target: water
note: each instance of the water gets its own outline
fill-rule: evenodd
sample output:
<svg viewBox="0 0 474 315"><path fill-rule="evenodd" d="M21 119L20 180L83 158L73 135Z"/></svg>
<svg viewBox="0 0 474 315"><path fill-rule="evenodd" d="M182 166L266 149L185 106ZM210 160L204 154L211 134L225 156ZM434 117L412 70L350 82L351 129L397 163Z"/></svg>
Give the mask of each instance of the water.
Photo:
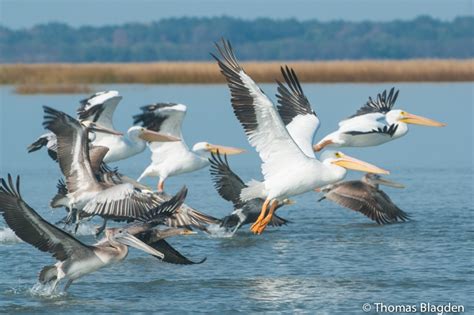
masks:
<svg viewBox="0 0 474 315"><path fill-rule="evenodd" d="M310 193L295 198L297 204L279 209L279 215L292 221L290 225L277 229L268 228L262 236L253 236L245 226L233 237L214 237L203 234L171 239L170 243L191 259L209 258L203 265L177 266L164 263L133 249L125 261L85 277L73 284L67 294L45 296L34 290L39 268L54 261L49 255L17 240L0 218L0 310L11 313L161 312L165 313L232 312L281 312L358 314L363 303L414 304L423 302L464 304L467 314L473 311L473 177L472 84L396 84L401 90L398 108L448 123L446 128L428 128L413 126L406 137L380 147L343 150L353 156L367 160L392 171L390 178L407 186L406 190L384 189L394 201L414 218L411 222L380 227L359 214L327 202L317 203L318 195ZM40 105L46 104L73 113L80 95L49 95L19 96L11 93L11 87L1 87L0 176L9 172L22 175L22 193L26 201L49 221L54 222L64 215L63 211L53 211L46 206L54 193L59 171L44 152L26 153L25 147L43 132L41 125L42 110ZM131 125L131 117L141 105L157 101L177 101L189 105L184 127L185 139L190 144L203 140L214 143L248 148L249 154L230 158L231 167L245 180L260 178L257 156L248 145L241 129L230 108L227 89L224 85L149 86L102 86L97 89L118 89L124 97L116 113L116 127L122 131ZM327 85L305 84L304 88L323 124L316 139L334 129L338 120L353 113L368 95L372 95L392 85ZM207 169L168 180L167 190L175 193L184 183L190 188L187 203L209 214L221 217L231 211L231 205L218 197L212 186ZM136 177L150 161L148 151L118 164L123 172ZM79 238L86 243L93 243L92 230L98 220L81 229ZM263 85L268 94L274 94L274 85ZM360 176L354 172L350 178Z"/></svg>

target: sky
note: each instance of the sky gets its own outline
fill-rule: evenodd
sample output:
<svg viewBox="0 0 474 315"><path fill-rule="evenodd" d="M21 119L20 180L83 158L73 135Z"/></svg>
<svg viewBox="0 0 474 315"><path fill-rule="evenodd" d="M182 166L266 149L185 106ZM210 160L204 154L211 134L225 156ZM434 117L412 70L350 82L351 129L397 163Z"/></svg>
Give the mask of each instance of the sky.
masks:
<svg viewBox="0 0 474 315"><path fill-rule="evenodd" d="M15 29L26 28L39 24L51 22L63 22L75 27L86 25L97 26L122 24L128 22L136 22L145 23L165 18L186 16L207 17L224 15L248 19L263 17L280 19L289 18L296 18L300 20L317 19L323 21L340 19L354 21L385 21L397 19L405 20L414 18L420 15L427 15L444 20L451 20L458 16L473 15L473 0L323 0L274 0L270 1L256 0L145 0L0 0L0 25Z"/></svg>

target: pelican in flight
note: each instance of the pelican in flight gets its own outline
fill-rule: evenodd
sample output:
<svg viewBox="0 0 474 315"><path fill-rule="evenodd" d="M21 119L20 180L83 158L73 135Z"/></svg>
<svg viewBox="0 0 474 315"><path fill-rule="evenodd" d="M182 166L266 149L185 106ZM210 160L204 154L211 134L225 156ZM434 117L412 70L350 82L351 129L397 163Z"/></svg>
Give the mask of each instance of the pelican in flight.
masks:
<svg viewBox="0 0 474 315"><path fill-rule="evenodd" d="M383 224L392 223L400 221L405 221L409 218L408 214L395 205L386 193L379 189L379 185L384 185L396 188L404 188L403 185L383 178L376 174L366 174L359 180L341 182L323 187L320 191L325 195L317 201L328 199L342 206L359 212L379 224Z"/></svg>
<svg viewBox="0 0 474 315"><path fill-rule="evenodd" d="M126 159L142 152L145 150L147 142L168 142L179 141L180 139L171 135L166 135L138 126L133 126L127 130L127 136L101 133L96 135L92 145L108 147L109 150L104 159L104 162L108 163ZM113 115L119 102L122 98L117 91L105 91L97 93L86 99L80 101L80 106L77 111L79 121L91 121L109 129L114 130L113 121Z"/></svg>
<svg viewBox="0 0 474 315"><path fill-rule="evenodd" d="M247 224L254 223L257 219L265 199L258 198L246 201L242 201L240 197L241 191L247 186L238 175L232 171L228 163L226 154L223 159L220 154L212 154L210 161L210 171L213 183L217 191L222 198L233 203L234 211L220 220L220 226L234 233L242 226ZM289 221L274 214L270 224L272 226L278 227L288 223ZM285 199L282 204L280 202L275 210L286 204L292 204L291 200Z"/></svg>
<svg viewBox="0 0 474 315"><path fill-rule="evenodd" d="M66 114L44 105L45 115L43 125L57 136L57 147L58 159L61 170L65 177L68 193L69 209L81 210L90 215L97 215L104 218L121 219L134 219L142 217L151 209L157 206L159 202L152 192L138 189L129 183L114 184L99 182L94 173L90 161L89 154L88 133L91 128L86 127L77 120ZM109 130L95 123L91 123L94 128L104 132Z"/></svg>
<svg viewBox="0 0 474 315"><path fill-rule="evenodd" d="M93 245L86 245L71 235L46 221L22 199L20 192L20 180L17 176L16 184L9 173L7 181L3 177L0 181L0 212L9 226L19 238L44 252L49 252L58 262L53 265L46 266L39 272L39 281L43 284L52 283L53 292L62 278L67 280L64 291L76 280L83 276L114 263L124 260L128 253L128 246L135 247L160 259L164 258L166 254L145 243L133 235L126 229L121 228L107 229L105 238ZM164 203L154 210L154 217L158 220L177 209L183 201L187 191L184 189L169 202Z"/></svg>
<svg viewBox="0 0 474 315"><path fill-rule="evenodd" d="M89 147L87 137L88 128L81 125L78 121L64 113L50 108L45 108L45 126L58 135L58 158L61 169L66 178L66 182L59 181L57 186L58 192L53 198L50 204L52 208L66 207L69 214L63 221L67 224L73 222L75 212L76 216L76 230L81 218L96 215L104 217L104 223L97 231L98 236L105 228L108 219L117 220L134 220L148 213L149 209L170 199L170 195L153 193L149 188L122 174L117 169L111 170L102 162L109 149L108 147L94 146ZM201 230L207 230L207 225L216 223L217 219L194 209L184 204L171 216L167 217L165 223L170 227L178 227L197 228ZM106 130L94 123L93 128L100 130Z"/></svg>
<svg viewBox="0 0 474 315"><path fill-rule="evenodd" d="M139 181L146 177L159 177L157 188L158 192L164 192L164 182L169 177L195 171L203 168L209 165L208 159L211 153L219 152L230 155L244 152L244 150L232 147L211 144L207 142L200 142L195 144L191 151L184 141L182 135L182 125L187 109L185 105L173 103L159 103L142 107L142 113L134 116L134 124L140 123L145 127L150 130L181 139L181 141L175 142L166 142L162 143L156 142L150 143L149 147L152 152L151 163L143 172L138 179Z"/></svg>
<svg viewBox="0 0 474 315"><path fill-rule="evenodd" d="M319 121L302 90L294 71L287 68L282 69L287 86L279 83L279 111L253 80L249 77L238 63L229 42L223 40L222 46L216 45L222 60L212 54L217 61L222 73L226 79L232 96L231 101L234 112L244 129L250 144L255 147L262 161L263 182L250 182L247 187L242 189L240 198L244 201L260 198L264 199L260 214L256 221L251 228L254 233L261 234L271 220L278 205L291 196L295 196L343 179L347 168L368 172L387 174L388 172L375 166L350 157L340 152L335 152L330 156L326 155L324 161L320 161L315 158L312 148L312 139L319 124Z"/></svg>
<svg viewBox="0 0 474 315"><path fill-rule="evenodd" d="M364 105L353 115L339 123L339 129L326 136L314 146L314 151L319 151L326 147L361 147L376 146L404 136L408 131L408 124L415 124L427 126L440 127L446 126L446 124L423 117L411 114L403 110L393 109L395 103L398 96L399 91L392 88L388 94L385 89L382 94L378 94L375 100L370 97L368 102Z"/></svg>

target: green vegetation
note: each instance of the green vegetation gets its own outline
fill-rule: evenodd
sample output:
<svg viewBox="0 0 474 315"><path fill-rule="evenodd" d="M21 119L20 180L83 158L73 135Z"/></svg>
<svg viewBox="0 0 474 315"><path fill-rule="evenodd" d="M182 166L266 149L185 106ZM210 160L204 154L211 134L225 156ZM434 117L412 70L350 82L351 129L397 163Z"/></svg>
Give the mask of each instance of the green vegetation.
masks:
<svg viewBox="0 0 474 315"><path fill-rule="evenodd" d="M252 21L226 17L217 18L180 18L166 19L148 24L129 24L114 26L73 28L64 24L53 23L34 27L30 29L16 30L0 27L0 63L99 62L201 61L210 60L209 53L214 51L213 43L223 37L231 39L240 60L309 60L375 59L452 58L474 58L474 17L459 17L452 21L442 21L428 17L420 17L410 21L372 22L347 22L343 21L321 22L314 20L309 21L258 19Z"/></svg>

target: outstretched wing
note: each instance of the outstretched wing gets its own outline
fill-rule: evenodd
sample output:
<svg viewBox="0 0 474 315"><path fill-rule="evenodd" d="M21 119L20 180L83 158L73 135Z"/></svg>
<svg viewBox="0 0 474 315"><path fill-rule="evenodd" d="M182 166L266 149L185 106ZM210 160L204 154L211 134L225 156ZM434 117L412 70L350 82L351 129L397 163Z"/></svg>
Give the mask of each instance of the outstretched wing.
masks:
<svg viewBox="0 0 474 315"><path fill-rule="evenodd" d="M89 150L88 143L88 134L86 129L75 119L65 113L43 105L45 115L44 116L43 126L53 132L57 138L57 151L60 168L66 179L67 187L70 194L78 190L80 186L85 189L100 189L93 172L90 164L88 154Z"/></svg>
<svg viewBox="0 0 474 315"><path fill-rule="evenodd" d="M134 188L132 184L126 183L111 186L99 193L86 204L82 210L87 213L104 217L120 219L138 219L146 216L148 211L160 205L160 200L151 192L142 191Z"/></svg>
<svg viewBox="0 0 474 315"><path fill-rule="evenodd" d="M398 128L398 124L391 124L393 125L388 125L378 126L378 127L371 130L364 131L356 130L346 131L344 132L345 134L354 135L377 134L386 135L386 136L393 137L393 136Z"/></svg>
<svg viewBox="0 0 474 315"><path fill-rule="evenodd" d="M240 208L242 203L240 199L240 193L243 188L247 187L240 177L231 170L227 160L227 156L225 155L223 160L221 155L212 153L210 160L210 171L213 183L220 196L224 199L233 203L234 208Z"/></svg>
<svg viewBox="0 0 474 315"><path fill-rule="evenodd" d="M286 85L278 81L278 92L277 97L279 106L277 106L279 114L283 121L291 137L305 154L310 157L315 157L313 149L313 139L316 132L319 127L320 123L318 118L302 89L297 76L294 70L287 66L281 69Z"/></svg>
<svg viewBox="0 0 474 315"><path fill-rule="evenodd" d="M173 136L181 139L181 141L171 142L153 142L149 143L149 148L152 152L152 162L158 163L164 159L177 152L187 152L188 148L184 141L182 134L182 125L187 109L185 105L173 103L157 103L142 107L142 113L134 116L134 124L140 123L146 128L167 135Z"/></svg>
<svg viewBox="0 0 474 315"><path fill-rule="evenodd" d="M153 248L164 254L164 258L158 258L163 261L168 263L185 265L196 264L200 264L207 260L204 257L201 261L195 262L190 260L180 253L175 249L167 242L163 239L153 242L147 242L147 234L143 235L140 235L138 238Z"/></svg>
<svg viewBox="0 0 474 315"><path fill-rule="evenodd" d="M223 59L222 60L211 54L217 61L222 73L226 79L232 96L231 101L234 112L244 129L248 138L250 144L255 147L263 162L262 167L262 172L266 180L277 174L282 170L287 170L288 163L296 164L305 163L307 158L294 141L289 134L281 118L272 103L252 79L245 73L243 69L238 63L232 50L230 43L223 40L222 46L216 45Z"/></svg>
<svg viewBox="0 0 474 315"><path fill-rule="evenodd" d="M380 224L384 224L396 222L400 220L405 222L408 218L408 215L394 204L386 194L375 188L360 181L347 181L332 186L324 196L328 199L344 207L360 212L372 220Z"/></svg>
<svg viewBox="0 0 474 315"><path fill-rule="evenodd" d="M80 105L78 109L77 108L77 113L79 120L86 120L98 123L100 125L110 129L114 129L113 122L113 115L115 111L117 106L122 98L117 91L103 91L94 94L88 98L80 101Z"/></svg>
<svg viewBox="0 0 474 315"><path fill-rule="evenodd" d="M183 121L187 110L186 106L182 104L170 103L157 103L141 107L142 113L133 116L135 124L141 123L145 127L150 130L173 136L178 138L182 138L182 134L181 130Z"/></svg>
<svg viewBox="0 0 474 315"><path fill-rule="evenodd" d="M390 111L393 107L396 100L398 96L399 90L395 91L396 90L392 87L387 97L387 90L384 90L380 95L379 93L374 101L370 96L368 102L364 105L353 115L348 118L350 118L367 114L372 113L382 113L384 114Z"/></svg>
<svg viewBox="0 0 474 315"><path fill-rule="evenodd" d="M49 252L58 260L63 261L72 256L77 250L84 250L92 252L91 247L84 244L69 234L46 221L22 199L19 188L21 179L17 176L16 185L9 173L7 182L3 177L0 181L1 182L0 191L0 211L9 227L12 229L19 238L44 252Z"/></svg>

